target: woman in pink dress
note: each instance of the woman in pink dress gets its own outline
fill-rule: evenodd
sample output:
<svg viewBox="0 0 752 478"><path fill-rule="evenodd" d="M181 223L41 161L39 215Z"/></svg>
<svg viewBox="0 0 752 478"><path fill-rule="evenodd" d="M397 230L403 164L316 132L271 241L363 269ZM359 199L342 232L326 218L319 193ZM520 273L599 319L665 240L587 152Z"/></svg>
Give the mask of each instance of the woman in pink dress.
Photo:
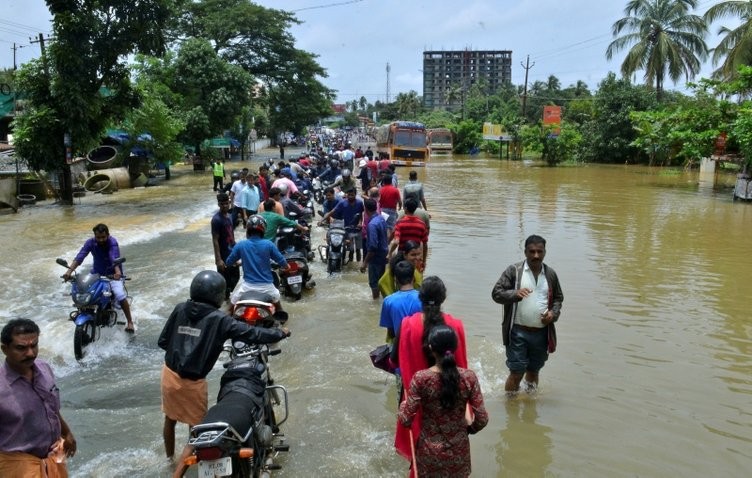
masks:
<svg viewBox="0 0 752 478"><path fill-rule="evenodd" d="M401 403L398 417L403 427L409 427L418 412L422 412L422 424L415 451L417 474L420 478L441 477L461 478L469 476L471 471L470 445L468 435L479 431L485 427L488 421L488 415L484 407L480 385L474 372L465 368L457 368L455 357L458 343L457 336L452 328L440 324L432 329L428 338L429 347L436 363L430 368L416 372L411 381L407 400ZM469 407L471 418L466 418L466 412Z"/></svg>
<svg viewBox="0 0 752 478"><path fill-rule="evenodd" d="M399 330L396 335L391 358L399 368L402 381L406 391L405 395L409 396L409 386L415 373L434 365L435 359L429 348L428 337L433 328L440 325L446 325L454 330L458 338L457 348L454 356L458 367L467 368L467 360L464 328L461 321L441 311L441 306L446 298L446 289L442 280L435 275L424 278L419 294L422 305L422 311L403 319ZM410 429L413 433L413 440L417 440L421 429L421 414L419 410L412 420L410 428L405 427L398 423L395 438L395 446L399 454L409 460L411 456Z"/></svg>

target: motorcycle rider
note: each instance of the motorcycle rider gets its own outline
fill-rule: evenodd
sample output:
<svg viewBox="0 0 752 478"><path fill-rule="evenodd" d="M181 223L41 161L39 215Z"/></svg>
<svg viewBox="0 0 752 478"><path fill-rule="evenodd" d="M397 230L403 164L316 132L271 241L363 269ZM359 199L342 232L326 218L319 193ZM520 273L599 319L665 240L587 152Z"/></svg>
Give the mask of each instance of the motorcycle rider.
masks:
<svg viewBox="0 0 752 478"><path fill-rule="evenodd" d="M207 411L208 397L206 377L214 366L227 339L239 340L249 343L273 343L290 336L288 328L266 329L252 326L236 319L219 310L224 298L226 284L222 275L215 271L204 270L195 276L190 286L190 299L176 306L167 321L158 340L159 347L165 350L165 363L162 369L161 382L162 409L164 413L163 438L167 457L172 458L174 454L175 428L177 421L186 423L191 427L200 423ZM182 459L177 467L184 465Z"/></svg>
<svg viewBox="0 0 752 478"><path fill-rule="evenodd" d="M338 185L342 192L347 191L351 189L356 189L356 181L352 178L351 170L346 168L342 170L342 175L338 176L332 186L336 188Z"/></svg>
<svg viewBox="0 0 752 478"><path fill-rule="evenodd" d="M127 296L124 285L122 264L113 266L115 260L120 258L120 254L118 241L110 233L107 225L100 223L93 227L94 237L87 240L76 256L63 276L64 280L68 281L75 270L84 260L90 252L93 258L93 264L91 272L104 276L111 275L113 279L110 283L111 291L123 311L127 321L125 332L134 333L135 329Z"/></svg>
<svg viewBox="0 0 752 478"><path fill-rule="evenodd" d="M325 214L319 224L322 225L329 222L331 217L338 218L342 218L345 227L349 230L357 230L359 233L353 236L355 242L354 246L357 256L357 260L360 261L363 244L363 238L361 232L361 223L365 209L363 200L357 197L355 188L347 190L345 198L339 201L333 209ZM325 239L328 244L328 235Z"/></svg>
<svg viewBox="0 0 752 478"><path fill-rule="evenodd" d="M283 207L285 217L290 218L292 213L294 213L295 217L302 218L306 213L303 207L293 198L288 196L287 192L287 186L284 184L280 184L277 186L280 191L280 202ZM264 209L266 212L266 205Z"/></svg>
<svg viewBox="0 0 752 478"><path fill-rule="evenodd" d="M289 270L289 265L274 243L264 238L267 225L266 220L261 215L253 215L248 219L247 234L247 239L238 242L228 257L227 262L234 263L241 259L243 270L243 281L230 296L231 308L231 314L234 310L235 306L242 294L250 290L255 290L266 294L271 297L276 310L282 310L279 291L275 286L271 266L271 261L277 262L281 271Z"/></svg>
<svg viewBox="0 0 752 478"><path fill-rule="evenodd" d="M294 227L304 234L308 232L309 228L304 226L293 220L274 212L274 199L269 199L264 202L264 211L258 214L265 219L267 225L264 238L272 241L275 239L279 226L285 226Z"/></svg>

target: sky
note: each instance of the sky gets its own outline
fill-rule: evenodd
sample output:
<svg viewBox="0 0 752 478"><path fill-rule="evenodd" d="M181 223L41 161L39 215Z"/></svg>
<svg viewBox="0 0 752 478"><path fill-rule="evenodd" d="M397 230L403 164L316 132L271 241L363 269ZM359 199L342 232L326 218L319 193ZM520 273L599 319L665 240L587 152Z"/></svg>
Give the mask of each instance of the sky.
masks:
<svg viewBox="0 0 752 478"><path fill-rule="evenodd" d="M273 0L255 0L259 5L293 12L302 23L290 29L298 48L316 54L318 62L327 70L328 77L321 80L327 87L336 90L338 103L366 97L369 103L385 100L387 87L386 64L390 64L389 89L392 100L398 93L413 90L422 95L422 52L429 50L512 50L512 82L517 85L524 84L525 70L522 65L530 58L529 83L556 75L564 88L582 79L593 92L609 71L618 72L625 53L619 53L610 61L606 60L605 51L612 39L611 28L614 22L623 17L626 0ZM31 43L40 33L51 34L50 16L44 0L0 0L0 69L13 67L13 43L17 43L16 61L18 65L40 55L39 43ZM717 44L718 23L712 26L706 41L711 49ZM701 14L720 0L700 0L697 12ZM707 59L699 76L709 76L714 67ZM667 84L669 88L685 90L683 81L675 85ZM635 81L643 82L642 73L638 73ZM725 26L735 26L729 18Z"/></svg>

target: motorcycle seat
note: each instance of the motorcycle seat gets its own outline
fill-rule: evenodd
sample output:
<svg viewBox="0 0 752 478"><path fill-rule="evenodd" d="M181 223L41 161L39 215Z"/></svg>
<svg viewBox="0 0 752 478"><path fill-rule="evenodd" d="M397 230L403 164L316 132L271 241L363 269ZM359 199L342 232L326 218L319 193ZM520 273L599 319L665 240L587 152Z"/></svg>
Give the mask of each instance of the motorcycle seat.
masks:
<svg viewBox="0 0 752 478"><path fill-rule="evenodd" d="M252 399L244 393L237 391L231 391L225 395L222 399L210 408L202 421L202 425L209 425L213 423L222 422L229 424L240 436L245 437L256 419L254 416L254 410L261 414L261 409L255 405Z"/></svg>
<svg viewBox="0 0 752 478"><path fill-rule="evenodd" d="M272 297L269 294L255 290L250 290L243 293L238 299L238 303L260 303L267 306L272 304L274 302Z"/></svg>

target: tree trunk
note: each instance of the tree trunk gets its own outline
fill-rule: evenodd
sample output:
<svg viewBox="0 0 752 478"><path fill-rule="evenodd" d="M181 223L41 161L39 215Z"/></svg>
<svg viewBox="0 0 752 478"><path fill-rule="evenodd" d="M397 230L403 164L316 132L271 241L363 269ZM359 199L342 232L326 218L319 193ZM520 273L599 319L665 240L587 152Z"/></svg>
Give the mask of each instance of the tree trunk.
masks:
<svg viewBox="0 0 752 478"><path fill-rule="evenodd" d="M62 174L60 188L61 189L60 194L61 202L68 205L73 204L73 195L72 186L71 169L69 164L65 160L62 170Z"/></svg>

